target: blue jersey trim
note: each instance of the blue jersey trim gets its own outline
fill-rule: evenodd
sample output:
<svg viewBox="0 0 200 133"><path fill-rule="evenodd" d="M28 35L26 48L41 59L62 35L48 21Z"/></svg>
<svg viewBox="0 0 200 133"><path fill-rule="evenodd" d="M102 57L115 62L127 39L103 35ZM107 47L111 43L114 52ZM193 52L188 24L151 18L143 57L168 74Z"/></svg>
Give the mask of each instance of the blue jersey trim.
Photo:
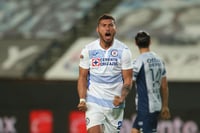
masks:
<svg viewBox="0 0 200 133"><path fill-rule="evenodd" d="M90 74L90 80L97 83L101 83L110 84L120 82L124 81L122 79L122 75L120 74L112 76L102 76Z"/></svg>
<svg viewBox="0 0 200 133"><path fill-rule="evenodd" d="M148 93L147 89L146 80L145 73L144 64L143 64L140 70L140 71L137 76L138 76L136 82L137 86L138 98L138 105L137 103L138 107L138 111L149 112Z"/></svg>
<svg viewBox="0 0 200 133"><path fill-rule="evenodd" d="M91 95L87 95L87 102L90 102L95 103L101 106L111 108L124 108L125 107L125 103L121 104L120 106L116 107L113 105L113 100L108 100L95 97Z"/></svg>

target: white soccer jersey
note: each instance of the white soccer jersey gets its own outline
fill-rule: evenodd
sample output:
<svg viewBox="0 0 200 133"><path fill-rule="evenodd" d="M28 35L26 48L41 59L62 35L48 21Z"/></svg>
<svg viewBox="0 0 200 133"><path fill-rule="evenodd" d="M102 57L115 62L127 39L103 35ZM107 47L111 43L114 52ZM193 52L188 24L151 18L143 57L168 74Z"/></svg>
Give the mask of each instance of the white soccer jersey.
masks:
<svg viewBox="0 0 200 133"><path fill-rule="evenodd" d="M156 111L160 111L161 109L161 99L160 90L162 77L166 76L166 70L163 62L155 53L151 52L147 52L140 55L133 63L133 74L134 72L133 80L135 81L136 87L136 92L137 90L136 97L136 101L137 109L138 111L147 112L147 111L151 113L155 112Z"/></svg>
<svg viewBox="0 0 200 133"><path fill-rule="evenodd" d="M114 108L113 101L115 95L121 96L121 91L123 84L123 80L121 70L132 69L132 55L130 49L124 44L115 38L113 44L108 50L103 49L100 45L100 40L98 39L89 44L85 46L81 53L81 57L79 66L85 69L89 69L88 85L87 96L86 98L87 102L92 102L104 107L113 108Z"/></svg>

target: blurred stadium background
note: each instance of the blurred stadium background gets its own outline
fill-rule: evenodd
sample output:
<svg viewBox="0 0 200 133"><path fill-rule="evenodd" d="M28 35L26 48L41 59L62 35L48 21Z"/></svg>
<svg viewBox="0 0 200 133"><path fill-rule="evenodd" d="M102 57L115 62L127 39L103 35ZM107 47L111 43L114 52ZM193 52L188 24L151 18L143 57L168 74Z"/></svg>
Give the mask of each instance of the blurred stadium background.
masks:
<svg viewBox="0 0 200 133"><path fill-rule="evenodd" d="M139 54L134 44L134 37L138 30L146 30L152 35L152 50L160 54L165 61L168 72L169 85L170 89L170 106L172 113L172 118L168 121L159 121L158 133L200 133L200 104L198 103L200 94L200 28L200 19L199 15L200 9L200 0L107 0L15 0L0 0L0 133L85 133L85 125L82 112L77 112L76 106L78 102L78 97L76 89L76 83L78 75L78 71L79 53L83 46L97 37L95 30L97 19L102 13L111 13L117 20L118 31L117 37L128 45L133 52L133 58ZM125 118L123 127L121 133L126 133L130 131L131 125L135 115L134 98L134 88L127 100L127 105L125 109Z"/></svg>

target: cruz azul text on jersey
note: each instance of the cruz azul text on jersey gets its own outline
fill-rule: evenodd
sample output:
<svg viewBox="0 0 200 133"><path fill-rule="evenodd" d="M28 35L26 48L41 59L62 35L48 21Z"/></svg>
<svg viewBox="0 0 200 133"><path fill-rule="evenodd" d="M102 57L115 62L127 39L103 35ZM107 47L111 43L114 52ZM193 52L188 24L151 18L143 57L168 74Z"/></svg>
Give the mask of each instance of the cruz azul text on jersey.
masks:
<svg viewBox="0 0 200 133"><path fill-rule="evenodd" d="M118 65L118 59L119 57L118 50L103 51L99 50L92 50L90 54L92 63L92 66L116 66Z"/></svg>

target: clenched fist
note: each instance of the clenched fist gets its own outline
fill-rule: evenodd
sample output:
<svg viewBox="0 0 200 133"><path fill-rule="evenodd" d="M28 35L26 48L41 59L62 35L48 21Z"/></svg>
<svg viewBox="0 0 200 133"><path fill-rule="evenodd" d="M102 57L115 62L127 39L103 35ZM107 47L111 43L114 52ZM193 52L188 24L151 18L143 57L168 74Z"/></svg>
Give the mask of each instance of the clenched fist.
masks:
<svg viewBox="0 0 200 133"><path fill-rule="evenodd" d="M119 96L115 96L113 102L114 106L118 106L123 103L124 100Z"/></svg>
<svg viewBox="0 0 200 133"><path fill-rule="evenodd" d="M79 103L77 107L80 111L86 111L87 109L86 102L83 102L83 101Z"/></svg>
<svg viewBox="0 0 200 133"><path fill-rule="evenodd" d="M168 107L163 107L161 111L161 115L160 113L162 119L166 119L164 120L169 119L170 119L171 115Z"/></svg>

